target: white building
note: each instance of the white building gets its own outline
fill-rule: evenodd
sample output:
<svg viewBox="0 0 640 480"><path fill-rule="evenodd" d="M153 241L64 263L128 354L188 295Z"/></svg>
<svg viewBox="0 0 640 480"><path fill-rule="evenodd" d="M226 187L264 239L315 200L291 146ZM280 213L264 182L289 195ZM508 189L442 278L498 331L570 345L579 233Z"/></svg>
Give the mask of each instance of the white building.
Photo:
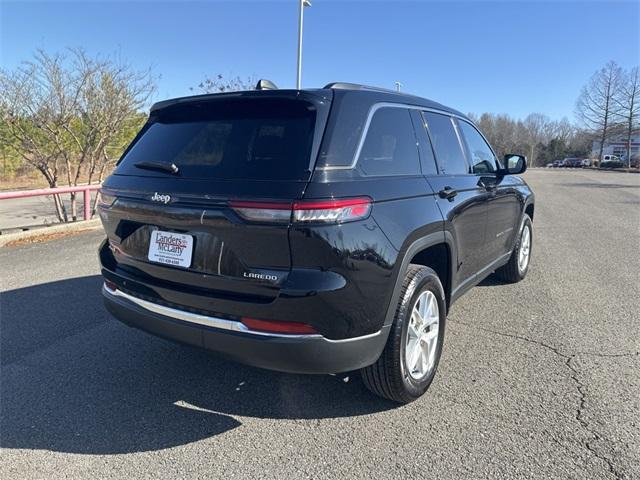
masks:
<svg viewBox="0 0 640 480"><path fill-rule="evenodd" d="M616 155L623 161L627 161L627 143L626 136L622 135L615 136L605 141L602 154L605 155ZM631 138L631 157L634 158L640 154L640 137L636 136ZM598 158L600 143L599 141L593 141L592 148L591 158L596 159Z"/></svg>

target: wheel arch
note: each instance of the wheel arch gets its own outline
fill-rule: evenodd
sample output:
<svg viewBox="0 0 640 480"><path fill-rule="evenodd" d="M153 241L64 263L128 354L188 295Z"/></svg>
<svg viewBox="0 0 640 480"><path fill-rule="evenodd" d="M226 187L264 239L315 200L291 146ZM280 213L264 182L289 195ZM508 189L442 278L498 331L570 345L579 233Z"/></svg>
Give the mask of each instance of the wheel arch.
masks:
<svg viewBox="0 0 640 480"><path fill-rule="evenodd" d="M407 247L402 249L403 254L398 261L399 265L396 275L392 294L385 318L384 326L392 324L399 299L400 293L405 275L410 264L414 263L432 268L438 275L445 291L445 304L448 310L451 298L454 259L456 254L455 245L451 232L441 231L429 234L413 241Z"/></svg>
<svg viewBox="0 0 640 480"><path fill-rule="evenodd" d="M533 221L534 217L534 213L535 207L534 202L531 201L525 205L524 212L524 213L528 215L531 220Z"/></svg>

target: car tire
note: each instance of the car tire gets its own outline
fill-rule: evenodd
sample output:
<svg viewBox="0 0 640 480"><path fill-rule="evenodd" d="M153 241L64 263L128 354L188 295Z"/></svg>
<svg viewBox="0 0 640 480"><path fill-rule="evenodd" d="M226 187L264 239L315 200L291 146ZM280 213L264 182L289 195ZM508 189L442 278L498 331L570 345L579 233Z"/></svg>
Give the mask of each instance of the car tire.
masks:
<svg viewBox="0 0 640 480"><path fill-rule="evenodd" d="M507 283L516 283L524 279L528 272L530 263L533 239L533 233L532 222L529 216L525 213L515 246L507 264L495 271L496 276ZM525 261L523 264L523 254L525 257Z"/></svg>
<svg viewBox="0 0 640 480"><path fill-rule="evenodd" d="M402 287L399 301L386 345L380 357L373 365L363 368L361 372L364 384L374 394L399 403L409 403L423 395L429 387L435 375L442 351L444 338L446 315L446 306L444 290L436 273L430 268L411 264L408 269ZM419 312L423 308L424 316L414 314L414 308Z"/></svg>

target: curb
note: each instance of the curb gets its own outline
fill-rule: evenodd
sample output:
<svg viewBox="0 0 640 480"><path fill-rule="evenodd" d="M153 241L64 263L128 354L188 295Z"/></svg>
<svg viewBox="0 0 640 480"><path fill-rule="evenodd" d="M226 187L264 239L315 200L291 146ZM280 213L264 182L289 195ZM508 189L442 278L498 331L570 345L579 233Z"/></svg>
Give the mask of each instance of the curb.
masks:
<svg viewBox="0 0 640 480"><path fill-rule="evenodd" d="M61 224L19 232L0 235L0 248L13 241L20 241L34 237L63 232L71 232L89 229L93 230L103 227L99 218L86 221L80 221L69 223Z"/></svg>
<svg viewBox="0 0 640 480"><path fill-rule="evenodd" d="M630 169L627 167L616 169L601 168L593 167L585 167L585 169L586 169L603 172L607 172L626 173L636 174L640 173L640 169Z"/></svg>

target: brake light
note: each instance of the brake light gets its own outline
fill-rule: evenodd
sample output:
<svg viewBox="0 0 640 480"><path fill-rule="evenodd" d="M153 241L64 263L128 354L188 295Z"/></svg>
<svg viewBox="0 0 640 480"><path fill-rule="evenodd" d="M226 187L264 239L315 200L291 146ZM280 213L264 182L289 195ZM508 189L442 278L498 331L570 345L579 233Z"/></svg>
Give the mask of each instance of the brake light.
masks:
<svg viewBox="0 0 640 480"><path fill-rule="evenodd" d="M241 321L245 326L251 330L261 332L287 334L316 334L318 333L316 329L309 325L301 322L290 322L254 319L252 318L243 317Z"/></svg>
<svg viewBox="0 0 640 480"><path fill-rule="evenodd" d="M299 223L344 223L369 217L373 201L368 197L358 197L358 198L324 200L297 201L292 204L285 202L271 202L233 201L229 204L243 219L256 222L279 223L286 223L290 222Z"/></svg>
<svg viewBox="0 0 640 480"><path fill-rule="evenodd" d="M293 216L294 222L298 222L307 223L311 222L330 223L343 223L366 218L370 213L372 202L370 198L366 197L357 198L321 201L302 201L293 203Z"/></svg>
<svg viewBox="0 0 640 480"><path fill-rule="evenodd" d="M111 280L105 279L104 282L105 287L110 290L112 291L116 291L117 289L117 285L113 282Z"/></svg>

